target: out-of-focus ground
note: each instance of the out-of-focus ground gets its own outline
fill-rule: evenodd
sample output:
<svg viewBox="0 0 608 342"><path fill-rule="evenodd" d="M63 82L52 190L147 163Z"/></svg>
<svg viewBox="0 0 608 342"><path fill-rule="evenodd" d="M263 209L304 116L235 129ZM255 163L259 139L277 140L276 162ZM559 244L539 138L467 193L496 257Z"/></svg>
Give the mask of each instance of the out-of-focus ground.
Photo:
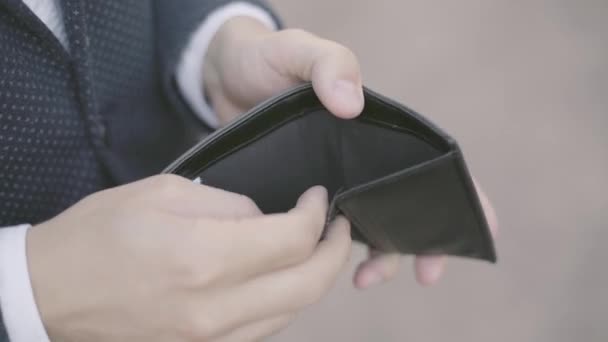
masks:
<svg viewBox="0 0 608 342"><path fill-rule="evenodd" d="M414 283L410 259L405 260L400 277L390 284L367 292L353 291L346 271L331 295L299 317L294 324L271 341L592 341L608 341L608 0L449 1L423 0L273 0L273 4L289 26L304 28L350 46L360 58L366 84L422 112L459 140L472 170L497 207L501 226L498 248L500 261L496 266L467 260L451 260L444 281L437 287L423 290ZM364 255L362 247L354 253L351 270Z"/></svg>

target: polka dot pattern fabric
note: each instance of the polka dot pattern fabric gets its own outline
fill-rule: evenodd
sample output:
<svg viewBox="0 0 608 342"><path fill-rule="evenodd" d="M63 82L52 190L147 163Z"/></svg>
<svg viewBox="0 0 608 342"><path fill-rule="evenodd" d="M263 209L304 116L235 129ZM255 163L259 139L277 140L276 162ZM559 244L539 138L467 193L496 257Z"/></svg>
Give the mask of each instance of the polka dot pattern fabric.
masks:
<svg viewBox="0 0 608 342"><path fill-rule="evenodd" d="M36 16L19 0L0 0L0 227L26 223L35 224L51 218L90 193L157 173L208 130L197 120L176 90L173 77L178 59L193 30L202 22L207 14L231 0L61 0L69 53ZM0 312L0 342L8 340ZM250 0L264 8L264 2Z"/></svg>
<svg viewBox="0 0 608 342"><path fill-rule="evenodd" d="M163 61L160 52L166 49L161 42L171 42L171 48L182 46L190 38L188 30L167 32L158 24L179 20L178 13L201 11L199 17L190 17L191 23L183 27L195 28L204 18L206 1L164 2L159 13L157 2L141 0L107 0L101 1L61 0L69 52L20 0L0 0L0 227L23 223L38 223L56 215L87 195L105 188L139 179L159 172L194 141L186 133L185 117L195 117L183 105L170 80L161 78L174 66L174 61ZM162 14L170 5L177 7L174 18ZM220 5L228 1L218 1L213 5ZM159 40L159 31L164 38Z"/></svg>
<svg viewBox="0 0 608 342"><path fill-rule="evenodd" d="M70 65L62 56L48 46L48 41L33 33L28 26L10 13L0 8L0 117L0 226L29 222L35 223L50 217L84 196L107 185L103 170L87 137L87 131L79 111L78 98Z"/></svg>

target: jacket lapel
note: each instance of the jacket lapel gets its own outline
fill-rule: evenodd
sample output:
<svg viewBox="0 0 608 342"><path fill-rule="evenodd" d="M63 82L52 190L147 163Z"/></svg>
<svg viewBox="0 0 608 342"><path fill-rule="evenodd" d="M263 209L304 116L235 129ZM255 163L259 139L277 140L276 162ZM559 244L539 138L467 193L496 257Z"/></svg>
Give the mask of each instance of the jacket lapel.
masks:
<svg viewBox="0 0 608 342"><path fill-rule="evenodd" d="M37 37L53 53L69 64L75 84L75 90L78 97L81 115L86 122L91 141L96 148L102 148L105 144L105 124L102 116L98 114L95 96L92 87L89 64L89 44L86 6L84 0L58 0L62 6L64 23L70 49L69 53L61 43L47 27L29 8L22 0L0 0L0 10L5 10L14 17Z"/></svg>
<svg viewBox="0 0 608 342"><path fill-rule="evenodd" d="M70 52L72 59L78 85L78 93L81 105L81 109L88 123L89 131L93 144L97 147L102 147L105 143L105 124L102 116L98 113L96 100L91 81L90 56L90 46L87 8L84 0L62 0L62 4L64 19L64 23L70 48Z"/></svg>
<svg viewBox="0 0 608 342"><path fill-rule="evenodd" d="M17 20L28 28L35 36L39 37L44 45L52 52L59 56L67 62L70 60L70 56L68 52L61 43L40 19L30 10L28 6L24 4L22 0L0 0L0 7L4 7L8 13L12 14Z"/></svg>

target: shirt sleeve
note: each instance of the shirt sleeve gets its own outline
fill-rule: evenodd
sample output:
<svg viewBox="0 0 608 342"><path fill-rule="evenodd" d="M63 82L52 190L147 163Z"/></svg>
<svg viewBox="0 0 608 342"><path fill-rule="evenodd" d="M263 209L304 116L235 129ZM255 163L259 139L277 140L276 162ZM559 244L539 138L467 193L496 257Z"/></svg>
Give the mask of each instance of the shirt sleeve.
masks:
<svg viewBox="0 0 608 342"><path fill-rule="evenodd" d="M277 30L278 24L267 10L254 4L245 2L232 2L216 9L210 13L206 19L193 33L178 62L176 73L176 80L178 89L181 93L186 103L190 106L194 113L210 127L214 129L219 127L218 119L205 97L203 85L203 62L209 45L215 34L224 23L230 19L239 16L245 16L253 18L263 23L273 30Z"/></svg>
<svg viewBox="0 0 608 342"><path fill-rule="evenodd" d="M0 229L0 310L2 316L4 335L0 327L0 341L4 341L8 338L11 342L50 342L37 308L29 276L26 249L26 236L30 225L25 224Z"/></svg>

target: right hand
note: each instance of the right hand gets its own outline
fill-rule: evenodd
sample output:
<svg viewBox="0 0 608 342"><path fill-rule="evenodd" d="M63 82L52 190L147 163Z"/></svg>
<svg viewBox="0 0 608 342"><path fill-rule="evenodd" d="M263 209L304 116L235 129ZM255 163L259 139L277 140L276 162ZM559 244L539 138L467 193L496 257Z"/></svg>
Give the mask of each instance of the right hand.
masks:
<svg viewBox="0 0 608 342"><path fill-rule="evenodd" d="M311 188L301 196L295 208L286 213L263 215L254 203L244 196L196 184L178 176L162 175L91 195L53 219L32 228L26 237L30 276L38 308L50 338L54 341L249 341L268 336L286 325L299 310L315 302L329 290L350 254L351 243L348 222L341 216L330 224L326 237L319 242L325 223L328 193L321 187Z"/></svg>

